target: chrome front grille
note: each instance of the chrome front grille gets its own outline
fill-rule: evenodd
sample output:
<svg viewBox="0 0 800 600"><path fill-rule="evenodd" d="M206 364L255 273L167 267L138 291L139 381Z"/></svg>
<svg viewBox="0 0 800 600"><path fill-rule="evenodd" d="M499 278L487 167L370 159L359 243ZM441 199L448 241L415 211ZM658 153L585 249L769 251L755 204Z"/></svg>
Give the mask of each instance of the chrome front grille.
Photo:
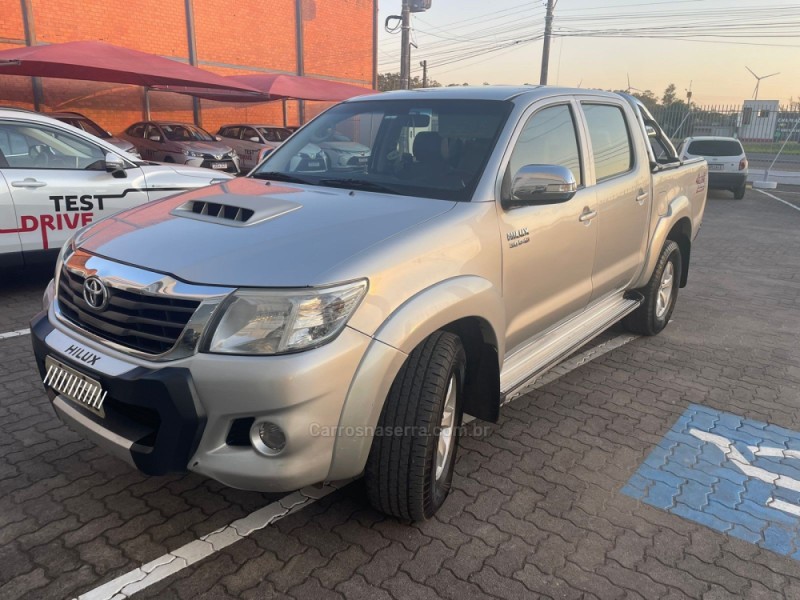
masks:
<svg viewBox="0 0 800 600"><path fill-rule="evenodd" d="M108 306L103 310L94 310L83 298L85 276L64 267L59 278L58 301L62 316L84 330L125 347L151 355L163 354L173 348L200 304L199 300L180 298L164 295L150 295L137 290L124 289L108 284Z"/></svg>

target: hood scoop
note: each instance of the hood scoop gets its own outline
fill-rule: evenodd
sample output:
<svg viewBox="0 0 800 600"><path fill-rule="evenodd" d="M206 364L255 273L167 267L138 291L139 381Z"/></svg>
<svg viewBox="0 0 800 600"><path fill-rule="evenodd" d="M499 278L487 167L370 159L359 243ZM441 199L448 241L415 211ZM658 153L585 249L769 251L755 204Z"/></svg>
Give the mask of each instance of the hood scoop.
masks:
<svg viewBox="0 0 800 600"><path fill-rule="evenodd" d="M230 226L248 226L278 217L301 208L301 204L280 199L255 196L241 196L229 194L202 199L191 200L177 207L170 212L174 216L188 218Z"/></svg>

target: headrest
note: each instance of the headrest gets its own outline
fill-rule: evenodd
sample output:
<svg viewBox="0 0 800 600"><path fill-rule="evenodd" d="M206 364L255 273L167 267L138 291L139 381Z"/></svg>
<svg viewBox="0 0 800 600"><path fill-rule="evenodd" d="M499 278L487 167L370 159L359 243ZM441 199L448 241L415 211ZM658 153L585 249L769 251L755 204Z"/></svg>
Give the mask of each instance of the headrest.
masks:
<svg viewBox="0 0 800 600"><path fill-rule="evenodd" d="M415 137L413 147L413 153L416 159L422 162L439 161L443 160L444 156L443 149L444 141L441 137L438 132L420 132Z"/></svg>

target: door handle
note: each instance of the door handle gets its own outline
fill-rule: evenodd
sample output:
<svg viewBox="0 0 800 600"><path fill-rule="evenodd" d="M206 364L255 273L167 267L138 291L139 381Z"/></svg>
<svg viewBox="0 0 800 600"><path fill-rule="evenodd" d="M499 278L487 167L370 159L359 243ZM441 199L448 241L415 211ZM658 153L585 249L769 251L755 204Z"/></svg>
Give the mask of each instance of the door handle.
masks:
<svg viewBox="0 0 800 600"><path fill-rule="evenodd" d="M589 224L591 220L595 218L599 213L595 210L591 210L587 207L579 217L579 221L583 223Z"/></svg>
<svg viewBox="0 0 800 600"><path fill-rule="evenodd" d="M47 185L46 183L37 180L33 178L26 178L21 181L12 181L11 184L13 187L22 188L26 188L31 189L43 187Z"/></svg>
<svg viewBox="0 0 800 600"><path fill-rule="evenodd" d="M636 198L637 203L639 203L639 205L643 205L644 202L648 199L649 195L649 193L643 190L639 190L639 194Z"/></svg>

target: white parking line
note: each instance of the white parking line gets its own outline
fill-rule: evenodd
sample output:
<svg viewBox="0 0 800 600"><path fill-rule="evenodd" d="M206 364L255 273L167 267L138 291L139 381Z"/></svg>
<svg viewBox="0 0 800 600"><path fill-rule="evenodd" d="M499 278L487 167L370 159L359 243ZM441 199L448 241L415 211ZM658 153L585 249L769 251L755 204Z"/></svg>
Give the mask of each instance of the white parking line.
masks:
<svg viewBox="0 0 800 600"><path fill-rule="evenodd" d="M22 336L30 334L30 329L21 329L23 330L9 331L11 332L0 333L0 340L8 339Z"/></svg>
<svg viewBox="0 0 800 600"><path fill-rule="evenodd" d="M800 212L800 207L763 190L757 189L753 190L780 202Z"/></svg>
<svg viewBox="0 0 800 600"><path fill-rule="evenodd" d="M320 487L311 486L288 495L280 500L255 511L249 515L158 558L132 571L126 573L80 596L77 600L122 600L201 560L222 549L328 495L351 481L347 480L324 485Z"/></svg>
<svg viewBox="0 0 800 600"><path fill-rule="evenodd" d="M272 503L229 525L185 545L81 595L77 600L124 600L136 593L164 579L267 526L311 504L350 483L352 480L329 483L319 487L311 486L288 495L276 502ZM552 382L585 364L636 339L637 335L623 334L613 338L565 361L534 382L522 389L528 392ZM465 422L474 420L468 417Z"/></svg>

